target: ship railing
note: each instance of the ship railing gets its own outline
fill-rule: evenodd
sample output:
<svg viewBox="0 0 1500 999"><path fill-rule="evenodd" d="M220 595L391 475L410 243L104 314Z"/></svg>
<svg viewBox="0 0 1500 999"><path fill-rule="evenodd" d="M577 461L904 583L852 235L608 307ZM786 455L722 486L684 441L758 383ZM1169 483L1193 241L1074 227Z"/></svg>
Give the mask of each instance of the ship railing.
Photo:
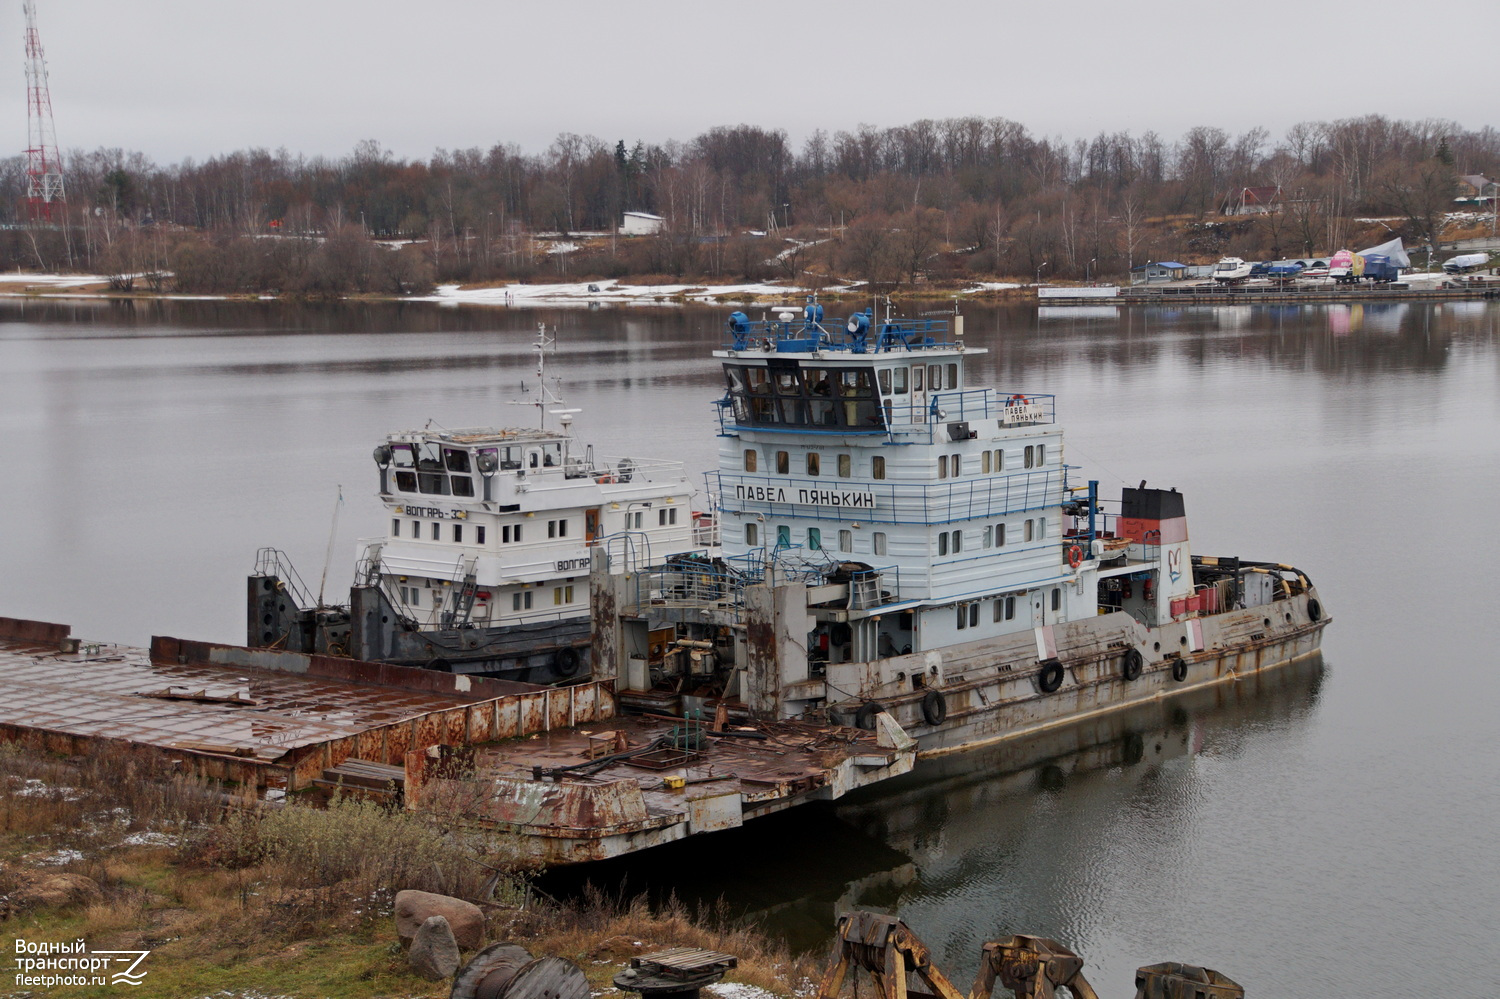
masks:
<svg viewBox="0 0 1500 999"><path fill-rule="evenodd" d="M599 482L611 482L654 481L667 478L682 478L684 474L684 463L680 461L645 459L628 456L602 456L595 462L593 470Z"/></svg>
<svg viewBox="0 0 1500 999"><path fill-rule="evenodd" d="M849 577L849 610L868 610L899 600L900 588L900 568L894 565L853 572Z"/></svg>
<svg viewBox="0 0 1500 999"><path fill-rule="evenodd" d="M693 544L697 547L716 549L721 546L721 526L718 511L717 498L711 496L707 511L694 511L692 515L694 519L692 534Z"/></svg>
<svg viewBox="0 0 1500 999"><path fill-rule="evenodd" d="M744 604L744 588L750 580L724 561L696 556L686 556L673 559L664 564L643 569L632 576L637 614L647 607L710 607L727 612L737 621Z"/></svg>
<svg viewBox="0 0 1500 999"><path fill-rule="evenodd" d="M299 608L311 608L315 603L310 590L297 573L289 558L283 551L272 548L262 548L257 551L255 570L255 575L275 577L282 582Z"/></svg>
<svg viewBox="0 0 1500 999"><path fill-rule="evenodd" d="M995 419L999 427L1042 425L1055 423L1056 395L1017 392L1005 393L990 389L974 389L933 393L922 403L893 401L885 406L886 422L892 434L905 436L913 434L952 439L953 425Z"/></svg>
<svg viewBox="0 0 1500 999"><path fill-rule="evenodd" d="M716 472L721 511L763 513L769 516L807 516L814 511L823 516L867 523L936 525L954 521L997 517L1059 506L1063 501L1068 470L1060 465L1046 468L965 476L942 483L912 483L842 479L835 477L769 477Z"/></svg>
<svg viewBox="0 0 1500 999"><path fill-rule="evenodd" d="M749 320L742 312L731 315L726 329L727 337L721 344L726 350L789 353L828 351L872 354L930 349L954 349L959 343L952 337L948 321L931 319L895 319L877 321L867 314L861 314L864 321L854 323L857 329L851 332L849 323L839 319L808 319L805 315L789 320Z"/></svg>
<svg viewBox="0 0 1500 999"><path fill-rule="evenodd" d="M641 567L651 565L650 537L644 532L627 531L601 537L594 540L594 545L603 548L609 571L613 573L633 573L638 571Z"/></svg>

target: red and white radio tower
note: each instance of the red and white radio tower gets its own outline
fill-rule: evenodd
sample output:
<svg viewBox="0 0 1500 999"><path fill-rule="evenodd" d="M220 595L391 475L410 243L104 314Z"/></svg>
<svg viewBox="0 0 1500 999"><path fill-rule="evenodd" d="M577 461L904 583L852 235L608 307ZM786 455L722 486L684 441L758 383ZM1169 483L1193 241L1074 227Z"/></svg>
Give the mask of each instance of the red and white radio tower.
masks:
<svg viewBox="0 0 1500 999"><path fill-rule="evenodd" d="M34 0L23 0L26 22L26 74L28 89L28 212L32 221L52 221L54 203L62 204L65 200L62 166L57 147L46 65L35 18Z"/></svg>

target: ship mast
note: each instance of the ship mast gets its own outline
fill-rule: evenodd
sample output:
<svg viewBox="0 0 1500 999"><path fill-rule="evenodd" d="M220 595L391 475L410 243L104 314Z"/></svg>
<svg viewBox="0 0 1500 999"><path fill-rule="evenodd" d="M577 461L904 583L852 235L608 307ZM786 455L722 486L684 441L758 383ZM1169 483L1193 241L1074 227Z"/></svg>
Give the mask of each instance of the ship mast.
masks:
<svg viewBox="0 0 1500 999"><path fill-rule="evenodd" d="M545 323L539 323L533 347L536 353L536 372L539 388L535 402L516 402L517 405L534 405L539 411L539 429L545 430L545 418L548 413L559 416L565 432L569 429L572 414L582 411L576 408L547 409L549 405L561 406L563 401L546 382L545 373L545 358L548 350L556 350L555 326L550 336Z"/></svg>

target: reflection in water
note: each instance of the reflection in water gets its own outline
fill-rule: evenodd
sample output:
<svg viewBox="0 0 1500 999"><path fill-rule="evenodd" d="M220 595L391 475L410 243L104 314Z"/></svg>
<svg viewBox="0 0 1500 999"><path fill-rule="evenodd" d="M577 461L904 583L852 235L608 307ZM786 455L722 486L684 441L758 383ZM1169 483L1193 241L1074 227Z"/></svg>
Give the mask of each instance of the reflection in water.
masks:
<svg viewBox="0 0 1500 999"><path fill-rule="evenodd" d="M1054 933L1081 951L1106 995L1125 995L1134 966L1165 958L1206 962L1266 996L1473 993L1473 970L1493 963L1493 914L1500 911L1500 855L1489 842L1500 821L1499 671L1491 664L1500 633L1474 529L1451 511L1485 513L1500 489L1500 303L1366 303L1357 324L1334 306L1121 309L1118 316L965 306L975 378L1003 390L1057 394L1069 462L1111 494L1143 478L1185 492L1195 551L1292 561L1316 580L1334 620L1324 639L1331 670L1285 670L1274 689L1222 688L1213 703L1100 727L1091 743L1048 743L1045 761L1000 752L941 763L880 797L787 815L598 871L596 879L728 899L807 947L827 938L836 911L854 904L896 906L957 974L971 968L978 943L1004 929ZM690 471L714 466L720 442L711 402L725 390L714 359L724 309L507 310L406 305L1 300L0 305L0 504L0 614L69 622L83 639L143 643L154 633L225 642L242 638L244 578L260 545L282 546L307 579L319 577L339 486L345 499L327 582L330 595L349 585L356 542L383 522L369 451L393 428L529 423L535 413L508 405L534 386L529 348L537 320L559 326L558 374L581 436L605 454L679 457ZM1397 953L1443 954L1437 965L1389 959Z"/></svg>
<svg viewBox="0 0 1500 999"><path fill-rule="evenodd" d="M1302 729L1316 710L1325 668L1318 656L1259 676L1120 712L1031 740L923 762L913 774L871 789L851 801L771 817L742 829L660 848L628 859L553 874L544 886L553 892L575 891L585 880L706 906L721 898L800 950L819 950L830 941L836 915L853 907L901 913L943 958L945 970L973 975L979 943L998 935L1025 931L1063 938L1097 965L1104 956L1082 948L1096 941L1088 906L1069 908L1081 880L1121 876L1122 871L1092 867L1122 833L1113 815L1149 816L1159 850L1177 854L1193 850L1192 786L1206 778L1194 771L1193 758L1203 753L1227 761ZM1039 875L1048 883L1045 892L1035 890Z"/></svg>

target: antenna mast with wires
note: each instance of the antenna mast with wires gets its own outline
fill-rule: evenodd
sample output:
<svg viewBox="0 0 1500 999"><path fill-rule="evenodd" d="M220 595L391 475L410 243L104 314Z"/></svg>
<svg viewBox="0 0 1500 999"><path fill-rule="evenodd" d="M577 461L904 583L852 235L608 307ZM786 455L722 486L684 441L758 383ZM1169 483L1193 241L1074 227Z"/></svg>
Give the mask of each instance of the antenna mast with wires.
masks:
<svg viewBox="0 0 1500 999"><path fill-rule="evenodd" d="M34 0L23 0L26 23L26 70L28 106L27 192L28 214L32 222L52 222L54 203L61 204L65 201L64 185L61 161L57 146L46 63L36 24Z"/></svg>

